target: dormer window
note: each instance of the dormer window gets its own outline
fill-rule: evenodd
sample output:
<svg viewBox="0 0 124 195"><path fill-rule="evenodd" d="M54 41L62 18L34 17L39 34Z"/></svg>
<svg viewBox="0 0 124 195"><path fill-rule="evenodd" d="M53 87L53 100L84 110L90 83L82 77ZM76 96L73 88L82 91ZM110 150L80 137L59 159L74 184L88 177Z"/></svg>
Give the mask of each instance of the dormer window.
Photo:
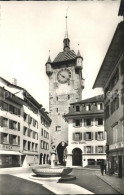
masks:
<svg viewBox="0 0 124 195"><path fill-rule="evenodd" d="M90 111L91 109L91 105L89 104L90 105L86 105L86 111Z"/></svg>
<svg viewBox="0 0 124 195"><path fill-rule="evenodd" d="M80 106L76 106L76 112L80 112Z"/></svg>

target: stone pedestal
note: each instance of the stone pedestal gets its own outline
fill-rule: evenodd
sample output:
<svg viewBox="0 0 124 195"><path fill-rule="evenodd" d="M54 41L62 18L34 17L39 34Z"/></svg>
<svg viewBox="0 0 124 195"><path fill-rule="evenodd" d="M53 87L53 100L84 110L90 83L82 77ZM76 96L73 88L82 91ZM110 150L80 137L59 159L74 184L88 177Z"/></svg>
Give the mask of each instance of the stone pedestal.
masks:
<svg viewBox="0 0 124 195"><path fill-rule="evenodd" d="M67 156L67 160L66 167L71 167L72 165L72 154L68 154Z"/></svg>

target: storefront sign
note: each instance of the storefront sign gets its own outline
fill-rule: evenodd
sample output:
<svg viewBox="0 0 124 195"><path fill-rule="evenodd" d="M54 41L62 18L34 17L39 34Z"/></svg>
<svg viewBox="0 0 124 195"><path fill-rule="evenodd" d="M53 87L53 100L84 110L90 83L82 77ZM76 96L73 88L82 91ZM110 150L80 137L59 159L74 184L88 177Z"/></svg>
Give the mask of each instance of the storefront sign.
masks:
<svg viewBox="0 0 124 195"><path fill-rule="evenodd" d="M109 148L110 150L118 148L124 147L124 143L122 142L120 142L109 146Z"/></svg>
<svg viewBox="0 0 124 195"><path fill-rule="evenodd" d="M19 147L17 146L6 145L0 144L0 149L9 150L19 151Z"/></svg>
<svg viewBox="0 0 124 195"><path fill-rule="evenodd" d="M86 144L86 142L76 141L75 142L71 142L71 144Z"/></svg>

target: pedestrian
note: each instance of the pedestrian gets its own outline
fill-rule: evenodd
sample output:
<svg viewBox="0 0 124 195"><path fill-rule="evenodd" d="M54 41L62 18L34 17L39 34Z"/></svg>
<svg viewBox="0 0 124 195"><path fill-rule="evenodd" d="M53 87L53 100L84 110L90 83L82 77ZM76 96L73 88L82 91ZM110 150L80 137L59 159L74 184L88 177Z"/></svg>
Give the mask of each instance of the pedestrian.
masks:
<svg viewBox="0 0 124 195"><path fill-rule="evenodd" d="M101 162L100 167L102 176L103 176L104 168L104 162Z"/></svg>
<svg viewBox="0 0 124 195"><path fill-rule="evenodd" d="M104 161L104 165L105 175L106 173L106 169L107 163L105 159Z"/></svg>

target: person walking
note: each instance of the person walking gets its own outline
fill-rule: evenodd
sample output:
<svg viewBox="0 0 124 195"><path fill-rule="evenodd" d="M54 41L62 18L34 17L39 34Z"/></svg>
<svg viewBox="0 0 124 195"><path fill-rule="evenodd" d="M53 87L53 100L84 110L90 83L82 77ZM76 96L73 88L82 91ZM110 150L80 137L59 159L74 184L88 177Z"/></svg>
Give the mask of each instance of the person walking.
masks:
<svg viewBox="0 0 124 195"><path fill-rule="evenodd" d="M106 173L106 169L107 163L105 159L104 161L104 165L105 175Z"/></svg>
<svg viewBox="0 0 124 195"><path fill-rule="evenodd" d="M100 165L100 168L102 176L103 176L104 168L104 163L103 161Z"/></svg>

